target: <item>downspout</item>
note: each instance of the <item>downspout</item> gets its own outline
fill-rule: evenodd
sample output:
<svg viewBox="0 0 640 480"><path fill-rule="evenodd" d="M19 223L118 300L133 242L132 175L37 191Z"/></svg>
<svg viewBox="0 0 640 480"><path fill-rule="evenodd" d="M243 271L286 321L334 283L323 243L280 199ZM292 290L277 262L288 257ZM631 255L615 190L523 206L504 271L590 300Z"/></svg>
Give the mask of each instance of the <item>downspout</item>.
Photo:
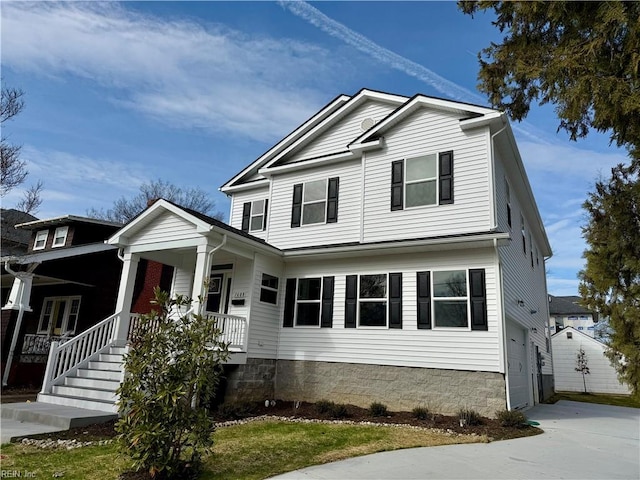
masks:
<svg viewBox="0 0 640 480"><path fill-rule="evenodd" d="M5 261L5 270L21 282L20 300L19 305L18 313L7 360L2 380L2 385L7 386L8 379L13 360L15 350L18 340L25 309L24 300L24 282L20 277L20 273L26 273L31 274L40 263L34 263L28 268L26 272L16 272L11 269L9 261Z"/></svg>
<svg viewBox="0 0 640 480"><path fill-rule="evenodd" d="M491 188L493 198L491 214L493 218L491 230L496 230L498 225L497 224L497 215L496 192L496 187L497 179L495 179L495 175L494 142L495 137L501 133L506 129L508 124L503 119L504 125L502 128L490 136L490 148L491 152L490 166L491 170L489 178L493 180L492 190Z"/></svg>

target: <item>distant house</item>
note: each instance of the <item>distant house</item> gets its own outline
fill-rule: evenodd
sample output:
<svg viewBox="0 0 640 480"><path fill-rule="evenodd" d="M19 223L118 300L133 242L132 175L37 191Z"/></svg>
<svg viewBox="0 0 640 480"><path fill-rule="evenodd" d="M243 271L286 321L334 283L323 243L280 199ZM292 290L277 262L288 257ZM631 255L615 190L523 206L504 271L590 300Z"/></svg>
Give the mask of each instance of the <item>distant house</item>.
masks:
<svg viewBox="0 0 640 480"><path fill-rule="evenodd" d="M556 391L577 392L584 392L583 374L575 370L577 363L577 355L581 348L585 351L589 374L585 376L587 392L593 393L621 394L626 395L631 393L629 387L619 381L615 370L611 365L609 360L604 354L607 346L596 340L583 331L579 331L573 327L567 326L552 336L553 364Z"/></svg>
<svg viewBox="0 0 640 480"><path fill-rule="evenodd" d="M595 337L596 324L598 320L597 314L583 307L578 302L582 299L577 296L557 296L549 295L549 310L550 320L549 324L550 334L553 335L558 332L567 327L571 327L593 338Z"/></svg>
<svg viewBox="0 0 640 480"><path fill-rule="evenodd" d="M19 256L5 255L4 248L2 262L6 267L5 277L11 278L11 289L2 306L2 365L3 381L10 385L41 385L51 341L65 341L86 330L112 313L115 307L122 266L115 247L105 243L105 239L121 228L121 224L71 215L54 218L30 221L17 225L17 229L27 241L27 249ZM171 272L165 267L164 283L162 277L163 265L157 264L147 272L148 263L144 261L135 290L139 312L149 311L150 288L145 283L145 278L168 289ZM10 363L10 371L5 369L6 363Z"/></svg>
<svg viewBox="0 0 640 480"><path fill-rule="evenodd" d="M484 107L419 95L413 98L363 89L353 96L341 95L225 183L220 189L232 198L229 224L160 199L107 240L122 252L123 268L115 310L92 330L54 349L39 401L76 405L114 411L121 356L136 318L132 308L139 261L147 259L174 266L170 292L196 298L194 307L219 325L233 352L228 364L227 398L249 400L273 399L317 401L321 398L364 406L380 400L393 409L410 409L421 404L442 413L454 413L463 406L491 416L498 410L530 407L553 393L551 354L544 335L549 316L545 277L545 260L552 252L506 115Z"/></svg>

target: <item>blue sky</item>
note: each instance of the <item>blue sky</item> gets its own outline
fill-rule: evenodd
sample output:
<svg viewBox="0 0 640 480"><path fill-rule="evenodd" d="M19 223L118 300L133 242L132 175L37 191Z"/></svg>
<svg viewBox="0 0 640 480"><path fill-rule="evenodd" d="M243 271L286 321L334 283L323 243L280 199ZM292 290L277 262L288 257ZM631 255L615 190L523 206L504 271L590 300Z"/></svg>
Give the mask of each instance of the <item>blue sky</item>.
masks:
<svg viewBox="0 0 640 480"><path fill-rule="evenodd" d="M247 2L142 2L106 3L60 2L2 2L1 58L3 83L25 90L26 109L3 129L13 143L23 144L22 156L31 172L25 187L41 178L45 184L40 219L67 214L85 215L89 208L108 208L117 197L134 195L142 182L160 178L185 187L199 187L210 191L220 211L228 215L229 201L217 188L340 93L353 94L363 87L410 96L418 93L487 105L477 88L478 50L501 38L489 15L464 16L453 2L324 2L302 3ZM596 178L607 175L612 165L626 161L626 152L609 145L608 136L592 133L585 141L570 142L565 132L556 133L558 123L552 106L534 107L525 122L512 124L555 255L547 264L549 292L556 295L577 295L577 273L583 266L581 228L585 221L581 205ZM17 188L2 199L3 208L13 206L22 193Z"/></svg>

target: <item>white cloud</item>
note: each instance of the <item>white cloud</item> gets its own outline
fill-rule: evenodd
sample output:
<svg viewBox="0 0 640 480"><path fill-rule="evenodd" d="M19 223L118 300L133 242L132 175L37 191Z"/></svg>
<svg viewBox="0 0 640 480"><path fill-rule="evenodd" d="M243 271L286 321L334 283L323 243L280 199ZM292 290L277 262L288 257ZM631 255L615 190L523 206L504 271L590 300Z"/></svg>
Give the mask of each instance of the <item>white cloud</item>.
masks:
<svg viewBox="0 0 640 480"><path fill-rule="evenodd" d="M324 98L315 88L319 83L331 80L334 60L331 52L316 46L293 40L249 36L220 25L200 25L187 20L165 21L130 11L115 3L71 2L4 2L2 10L3 43L2 62L14 68L55 76L69 73L93 80L108 88L113 100L170 125L226 133L240 133L259 140L270 140L283 134L311 114Z"/></svg>

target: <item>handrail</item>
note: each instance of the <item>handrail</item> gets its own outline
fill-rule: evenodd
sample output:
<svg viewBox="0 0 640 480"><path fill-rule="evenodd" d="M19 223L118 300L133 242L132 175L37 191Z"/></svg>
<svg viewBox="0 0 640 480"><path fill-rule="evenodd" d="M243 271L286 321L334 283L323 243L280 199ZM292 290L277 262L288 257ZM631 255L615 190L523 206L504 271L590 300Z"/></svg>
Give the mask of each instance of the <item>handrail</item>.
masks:
<svg viewBox="0 0 640 480"><path fill-rule="evenodd" d="M117 333L116 324L120 320L121 312L117 312L61 345L54 341L51 345L41 393L49 393L53 384L60 378L77 368L90 357L113 342Z"/></svg>

